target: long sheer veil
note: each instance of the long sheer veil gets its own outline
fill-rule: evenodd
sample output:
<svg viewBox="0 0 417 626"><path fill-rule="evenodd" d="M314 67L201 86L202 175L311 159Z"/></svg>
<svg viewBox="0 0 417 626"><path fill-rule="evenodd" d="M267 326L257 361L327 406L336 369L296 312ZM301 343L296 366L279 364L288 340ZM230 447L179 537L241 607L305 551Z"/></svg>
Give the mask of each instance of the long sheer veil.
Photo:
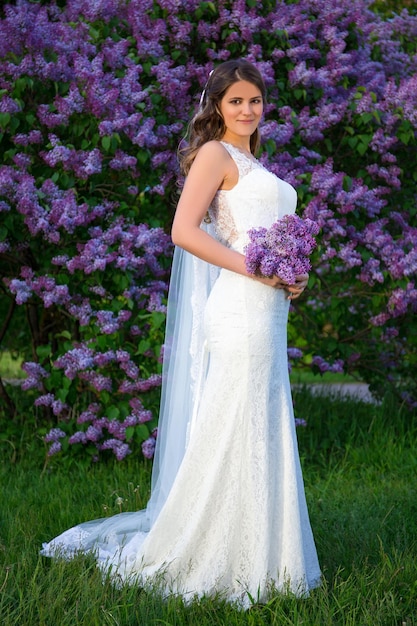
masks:
<svg viewBox="0 0 417 626"><path fill-rule="evenodd" d="M184 455L193 425L193 419L198 406L201 389L207 366L207 350L204 337L204 310L211 289L218 276L220 269L203 261L180 248L175 247L168 299L162 380L162 390L157 439L152 475L151 496L147 506L147 516L151 527L169 494ZM210 234L213 226L209 223L203 222L201 227Z"/></svg>
<svg viewBox="0 0 417 626"><path fill-rule="evenodd" d="M204 312L207 300L220 269L205 262L181 249L175 248L169 292L163 368L162 393L158 426L158 432L152 476L151 496L145 509L133 512L123 512L113 516L84 522L66 531L48 543L44 543L40 553L45 556L60 556L71 557L80 550L95 552L99 564L105 569L113 566L124 569L124 546L132 550L129 542L133 541L137 549L152 527L168 496L185 453L196 413L207 365L207 351L204 334ZM201 228L210 233L213 225L204 223Z"/></svg>

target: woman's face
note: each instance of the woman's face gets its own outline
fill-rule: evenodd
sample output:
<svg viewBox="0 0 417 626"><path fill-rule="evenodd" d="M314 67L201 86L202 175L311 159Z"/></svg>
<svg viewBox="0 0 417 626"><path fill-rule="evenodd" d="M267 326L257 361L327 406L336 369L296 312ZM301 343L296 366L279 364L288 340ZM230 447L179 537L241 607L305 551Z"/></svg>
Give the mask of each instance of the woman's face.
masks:
<svg viewBox="0 0 417 626"><path fill-rule="evenodd" d="M220 102L220 110L226 127L226 131L223 137L224 140L234 140L243 144L243 139L248 139L255 131L260 121L263 111L263 101L261 92L257 86L245 80L241 80L232 84L228 89Z"/></svg>

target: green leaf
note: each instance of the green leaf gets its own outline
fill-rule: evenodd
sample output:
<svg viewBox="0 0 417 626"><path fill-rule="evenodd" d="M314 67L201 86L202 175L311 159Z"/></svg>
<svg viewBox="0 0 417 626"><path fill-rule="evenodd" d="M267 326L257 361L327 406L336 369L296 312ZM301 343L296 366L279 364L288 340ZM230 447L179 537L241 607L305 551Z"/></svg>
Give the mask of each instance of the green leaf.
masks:
<svg viewBox="0 0 417 626"><path fill-rule="evenodd" d="M356 147L356 151L362 156L365 154L368 149L370 141L372 140L372 135L370 134L362 134L364 135L360 135L356 138L358 139L358 143Z"/></svg>
<svg viewBox="0 0 417 626"><path fill-rule="evenodd" d="M131 440L134 434L135 430L136 429L132 426L131 426L127 428L126 429L125 433L127 441L128 440Z"/></svg>
<svg viewBox="0 0 417 626"><path fill-rule="evenodd" d="M294 95L297 100L305 100L306 98L306 90L304 89L294 89Z"/></svg>
<svg viewBox="0 0 417 626"><path fill-rule="evenodd" d="M367 112L365 113L363 113L360 118L363 123L367 124L372 121L373 117L373 113Z"/></svg>
<svg viewBox="0 0 417 626"><path fill-rule="evenodd" d="M329 153L333 152L333 144L330 138L325 138L325 142L326 148Z"/></svg>
<svg viewBox="0 0 417 626"><path fill-rule="evenodd" d="M114 405L112 405L106 409L106 416L110 419L118 419L120 415L120 411L118 407Z"/></svg>
<svg viewBox="0 0 417 626"><path fill-rule="evenodd" d="M153 327L156 329L160 328L165 322L166 316L164 313L158 312L152 312L151 316Z"/></svg>
<svg viewBox="0 0 417 626"><path fill-rule="evenodd" d="M0 128L5 129L8 125L10 123L11 117L10 113L5 112L7 113L2 112L4 113L0 113Z"/></svg>
<svg viewBox="0 0 417 626"><path fill-rule="evenodd" d="M149 152L144 149L142 149L136 153L136 158L138 159L138 163L142 166L146 164L150 159L150 157Z"/></svg>
<svg viewBox="0 0 417 626"><path fill-rule="evenodd" d="M272 156L276 151L276 142L271 138L269 138L264 144L264 148L268 154L268 156Z"/></svg>
<svg viewBox="0 0 417 626"><path fill-rule="evenodd" d="M117 149L121 144L122 143L121 140L119 133L113 133L111 140L111 148L113 151Z"/></svg>
<svg viewBox="0 0 417 626"><path fill-rule="evenodd" d="M315 273L311 273L309 276L309 281L308 285L309 289L311 289L316 286L319 285L320 285L320 279Z"/></svg>
<svg viewBox="0 0 417 626"><path fill-rule="evenodd" d="M343 190L347 192L352 190L353 182L351 177L346 175L345 175L343 179Z"/></svg>
<svg viewBox="0 0 417 626"><path fill-rule="evenodd" d="M141 339L138 346L136 353L136 355L144 354L146 351L150 349L151 345L150 341L146 339Z"/></svg>
<svg viewBox="0 0 417 626"><path fill-rule="evenodd" d="M92 38L94 39L98 39L100 35L100 31L95 28L92 26L90 26L90 28L89 32Z"/></svg>
<svg viewBox="0 0 417 626"><path fill-rule="evenodd" d="M50 345L41 345L36 348L36 354L42 359L43 359L51 355L52 350Z"/></svg>
<svg viewBox="0 0 417 626"><path fill-rule="evenodd" d="M374 118L375 118L378 123L381 123L381 116L380 111L376 110L374 110L372 114Z"/></svg>
<svg viewBox="0 0 417 626"><path fill-rule="evenodd" d="M104 149L108 152L111 146L111 137L109 136L104 136L103 138L102 136L101 142Z"/></svg>
<svg viewBox="0 0 417 626"><path fill-rule="evenodd" d="M121 293L122 292L129 287L129 279L125 274L121 274L119 275L114 277L114 281L117 286L119 287Z"/></svg>
<svg viewBox="0 0 417 626"><path fill-rule="evenodd" d="M64 376L62 380L62 387L65 389L69 390L71 386L73 381L65 376Z"/></svg>
<svg viewBox="0 0 417 626"><path fill-rule="evenodd" d="M139 424L135 429L135 433L136 439L140 440L138 441L143 441L149 437L149 429L143 424Z"/></svg>
<svg viewBox="0 0 417 626"><path fill-rule="evenodd" d="M181 50L173 50L171 54L172 59L176 60L177 62L184 54L185 53Z"/></svg>
<svg viewBox="0 0 417 626"><path fill-rule="evenodd" d="M63 403L66 400L69 392L69 389L68 389L60 388L62 389L58 389L55 393L56 398L62 401Z"/></svg>
<svg viewBox="0 0 417 626"><path fill-rule="evenodd" d="M102 391L100 394L100 398L103 403L103 404L107 404L110 400L111 398L110 393L106 391Z"/></svg>
<svg viewBox="0 0 417 626"><path fill-rule="evenodd" d="M151 101L153 105L160 105L162 100L162 96L158 93L152 93L150 96Z"/></svg>

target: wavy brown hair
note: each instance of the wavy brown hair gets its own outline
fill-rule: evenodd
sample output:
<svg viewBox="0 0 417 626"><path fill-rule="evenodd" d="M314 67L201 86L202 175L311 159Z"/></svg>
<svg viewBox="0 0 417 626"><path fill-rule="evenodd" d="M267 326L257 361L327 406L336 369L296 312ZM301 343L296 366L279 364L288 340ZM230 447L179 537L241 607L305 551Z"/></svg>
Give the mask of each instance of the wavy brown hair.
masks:
<svg viewBox="0 0 417 626"><path fill-rule="evenodd" d="M178 152L182 174L187 175L199 149L205 143L212 140L221 140L225 133L226 129L219 105L226 92L231 85L238 81L244 80L254 84L260 91L265 102L266 90L262 76L255 66L245 59L227 61L217 66L211 74L204 89L199 109L189 125L186 139L187 145L180 148ZM256 154L260 146L260 134L257 128L250 138L250 149L252 154Z"/></svg>

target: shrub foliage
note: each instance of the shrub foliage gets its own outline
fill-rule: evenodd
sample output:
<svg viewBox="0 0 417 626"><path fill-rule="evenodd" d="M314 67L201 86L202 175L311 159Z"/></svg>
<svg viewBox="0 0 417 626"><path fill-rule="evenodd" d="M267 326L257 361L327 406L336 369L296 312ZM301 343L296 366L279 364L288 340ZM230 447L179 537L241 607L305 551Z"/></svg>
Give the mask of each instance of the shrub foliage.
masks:
<svg viewBox="0 0 417 626"><path fill-rule="evenodd" d="M0 132L2 157L0 171L1 346L22 354L27 375L22 388L42 411L39 427L54 426L47 436L52 454L63 449L88 450L93 457L113 451L120 460L143 441L145 454L152 454L160 372L159 351L163 338L164 308L171 250L168 232L177 193L176 149L211 69L220 61L243 56L256 64L266 79L269 96L263 128L263 163L298 189L299 213L318 222L321 230L308 296L294 305L289 338L301 363L316 370L356 373L380 393L388 382L411 408L416 405L415 356L417 293L415 282L417 266L416 190L417 174L417 18L405 9L387 19L373 12L369 0L303 0L286 2L167 0L86 0L38 2L20 1L3 5L0 24ZM14 396L1 384L2 403L9 416L16 411Z"/></svg>

